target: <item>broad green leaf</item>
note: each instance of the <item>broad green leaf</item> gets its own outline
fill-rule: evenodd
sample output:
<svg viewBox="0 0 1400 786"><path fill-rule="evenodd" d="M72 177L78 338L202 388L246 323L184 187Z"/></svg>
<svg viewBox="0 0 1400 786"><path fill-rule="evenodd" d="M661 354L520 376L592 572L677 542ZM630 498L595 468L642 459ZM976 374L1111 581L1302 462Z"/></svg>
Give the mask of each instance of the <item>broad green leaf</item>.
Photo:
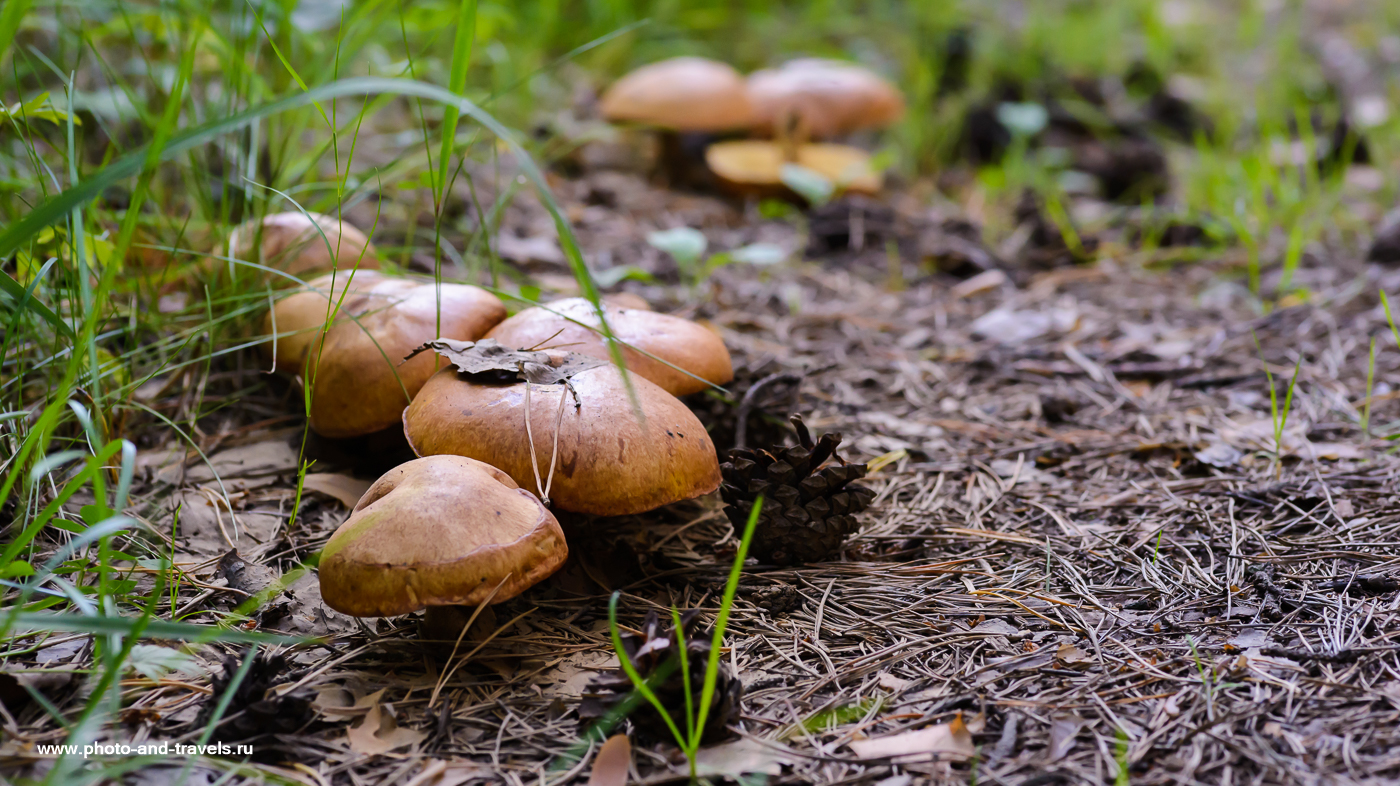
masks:
<svg viewBox="0 0 1400 786"><path fill-rule="evenodd" d="M783 165L780 171L780 178L783 184L796 193L814 207L819 207L828 203L835 193L835 186L832 181L814 170L795 164L788 163Z"/></svg>
<svg viewBox="0 0 1400 786"><path fill-rule="evenodd" d="M31 564L22 560L16 560L0 568L0 578L13 578L34 575L34 570Z"/></svg>
<svg viewBox="0 0 1400 786"><path fill-rule="evenodd" d="M687 227L680 227L672 229L651 232L646 235L647 242L654 247L670 255L683 266L690 266L697 263L706 250L708 242L704 234L695 229Z"/></svg>
<svg viewBox="0 0 1400 786"><path fill-rule="evenodd" d="M999 122L1014 135L1025 137L1033 136L1045 128L1049 121L1048 113L1044 106L1033 102L1003 102L997 106L996 115Z"/></svg>
<svg viewBox="0 0 1400 786"><path fill-rule="evenodd" d="M595 275L595 279L600 287L607 288L625 280L651 282L655 280L653 275L645 270L634 265L620 265L599 271Z"/></svg>
<svg viewBox="0 0 1400 786"><path fill-rule="evenodd" d="M30 0L7 0L0 8L0 63L4 63L4 57L10 46L21 22L30 5Z"/></svg>
<svg viewBox="0 0 1400 786"><path fill-rule="evenodd" d="M788 255L787 251L780 246L770 243L754 243L730 252L730 257L736 262L759 266L766 266L780 263L786 259Z"/></svg>

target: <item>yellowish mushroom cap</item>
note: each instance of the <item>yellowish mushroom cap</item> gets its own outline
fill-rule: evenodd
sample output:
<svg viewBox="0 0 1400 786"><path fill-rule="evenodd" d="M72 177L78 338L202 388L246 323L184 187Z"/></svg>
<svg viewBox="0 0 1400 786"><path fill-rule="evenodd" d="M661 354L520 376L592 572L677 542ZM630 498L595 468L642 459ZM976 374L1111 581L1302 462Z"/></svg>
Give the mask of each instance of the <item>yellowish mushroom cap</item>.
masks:
<svg viewBox="0 0 1400 786"><path fill-rule="evenodd" d="M276 354L278 370L301 373L303 384L314 383L309 415L312 428L325 437L342 438L372 433L399 423L405 406L442 363L433 353L424 353L405 361L405 357L425 343L439 337L475 341L506 316L504 305L493 295L475 286L390 277L366 270L353 275L337 274L334 294L329 275L310 281L306 290L282 298L264 322L267 333L278 332ZM331 301L341 305L329 329L323 329ZM340 295L348 287L350 291L342 301Z"/></svg>
<svg viewBox="0 0 1400 786"><path fill-rule="evenodd" d="M876 195L882 187L882 176L872 168L869 154L859 148L829 143L812 143L796 146L793 160L788 160L784 146L776 142L763 140L738 140L711 144L706 151L706 163L725 187L740 194L773 195L787 191L782 178L782 167L790 162L816 172L847 192Z"/></svg>

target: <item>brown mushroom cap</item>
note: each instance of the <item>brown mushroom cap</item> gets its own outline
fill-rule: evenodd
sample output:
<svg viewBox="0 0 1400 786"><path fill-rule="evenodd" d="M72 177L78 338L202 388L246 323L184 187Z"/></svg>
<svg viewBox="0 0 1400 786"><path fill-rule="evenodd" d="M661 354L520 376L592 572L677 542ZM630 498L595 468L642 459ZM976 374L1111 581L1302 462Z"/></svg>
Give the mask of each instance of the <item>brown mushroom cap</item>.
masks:
<svg viewBox="0 0 1400 786"><path fill-rule="evenodd" d="M357 293L368 291L390 279L377 270L340 273L318 277L310 281L298 291L282 296L264 319L264 333L268 335L276 334L276 340L262 344L263 355L275 361L276 370L289 373L300 373L307 349L314 343L331 310L331 304L341 302L341 297L347 288ZM348 296L343 305L348 306L351 301Z"/></svg>
<svg viewBox="0 0 1400 786"><path fill-rule="evenodd" d="M477 605L490 596L493 603L508 600L552 574L563 564L568 554L564 535L555 517L535 498L493 467L459 456L435 456L412 461L387 472L368 489L349 517L331 536L320 559L319 578L324 601L335 610L355 616L395 616L437 605Z"/></svg>
<svg viewBox="0 0 1400 786"><path fill-rule="evenodd" d="M904 114L905 104L900 91L887 81L865 68L844 62L817 58L804 58L790 61L779 68L756 71L748 77L748 96L753 109L755 127L780 133L788 123L795 121L813 138L829 138L841 136L865 128L881 128L890 125Z"/></svg>
<svg viewBox="0 0 1400 786"><path fill-rule="evenodd" d="M285 212L265 216L261 223L261 258L252 244L259 238L259 227L255 221L246 222L234 230L229 239L228 257L258 263L282 270L292 276L299 277L335 270L348 271L357 267L361 269L378 269L380 265L376 250L364 234L347 222L339 221L334 217L313 213ZM285 277L267 274L266 278L279 285L290 283Z"/></svg>
<svg viewBox="0 0 1400 786"><path fill-rule="evenodd" d="M646 301L643 297L634 293L624 291L622 292L610 293L602 296L602 300L609 305L621 308L627 308L648 311L652 310L651 304Z"/></svg>
<svg viewBox="0 0 1400 786"><path fill-rule="evenodd" d="M266 320L266 332L271 333L274 318L279 336L276 354L278 368L302 372L304 382L313 378L306 368L316 362L310 414L311 427L322 436L340 438L372 433L399 423L404 407L442 363L434 353L423 353L405 362L404 358L424 343L439 337L476 341L507 315L504 306L494 295L471 285L445 284L385 276L365 270L350 277L343 273L336 274L335 300L342 303L334 324L321 334L331 293L331 276L323 276L308 283L308 289L281 299ZM341 302L339 295L348 286L350 292ZM325 335L318 349L316 336Z"/></svg>
<svg viewBox="0 0 1400 786"><path fill-rule="evenodd" d="M676 397L707 389L706 383L723 384L733 379L732 360L720 337L700 324L679 317L603 303L608 323L617 339L700 377L693 377L626 346L622 350L628 370L648 379ZM601 335L590 328L600 325L593 304L583 298L570 298L521 311L498 325L485 336L511 348L555 348L610 361L610 355Z"/></svg>
<svg viewBox="0 0 1400 786"><path fill-rule="evenodd" d="M872 195L879 193L882 185L882 176L872 168L869 154L856 147L825 143L804 144L797 147L794 161L787 161L782 144L761 140L737 140L712 144L706 150L706 163L725 187L740 194L775 195L787 192L782 180L782 166L787 163L793 163L817 172L848 192Z"/></svg>
<svg viewBox="0 0 1400 786"><path fill-rule="evenodd" d="M637 374L630 377L646 423L636 420L621 373L609 364L575 374L570 381L578 395L579 407L563 385L531 385L531 428L541 479L545 484L553 449L561 395L569 396L558 430L558 460L549 497L560 510L608 516L637 513L711 492L720 485L717 452L702 424L680 401ZM468 456L500 468L524 488L537 490L525 425L525 384L485 384L466 379L452 366L433 375L404 412L405 435L418 456L445 454Z"/></svg>
<svg viewBox="0 0 1400 786"><path fill-rule="evenodd" d="M753 119L744 77L727 64L701 57L676 57L647 65L632 71L609 87L601 97L600 106L603 116L610 121L640 123L680 131L719 131L750 126Z"/></svg>

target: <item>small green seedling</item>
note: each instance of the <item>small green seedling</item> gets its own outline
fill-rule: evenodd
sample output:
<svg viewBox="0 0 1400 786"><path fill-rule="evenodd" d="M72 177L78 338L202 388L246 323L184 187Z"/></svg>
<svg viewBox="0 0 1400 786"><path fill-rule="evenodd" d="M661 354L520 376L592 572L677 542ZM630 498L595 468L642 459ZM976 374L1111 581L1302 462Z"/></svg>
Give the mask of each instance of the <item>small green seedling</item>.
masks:
<svg viewBox="0 0 1400 786"><path fill-rule="evenodd" d="M1263 365L1270 396L1271 412L1275 447L1274 456L1276 473L1281 473L1282 448L1282 438L1291 409L1291 405L1301 365L1301 354L1295 364L1295 368L1287 389L1285 399L1281 409L1278 400L1277 393L1267 361L1263 357L1262 347L1256 335L1251 331Z"/></svg>
<svg viewBox="0 0 1400 786"><path fill-rule="evenodd" d="M828 204L837 194L837 188L834 182L820 173L800 165L788 163L783 165L780 171L780 181L789 189L800 196L814 209Z"/></svg>
<svg viewBox="0 0 1400 786"><path fill-rule="evenodd" d="M770 266L781 262L787 258L787 252L778 245L767 243L755 243L732 251L706 255L709 240L698 230L686 226L672 229L652 232L647 235L647 242L654 247L670 255L676 262L687 285L694 287L706 280L716 269L732 263L741 263L759 266Z"/></svg>
<svg viewBox="0 0 1400 786"><path fill-rule="evenodd" d="M1129 765L1129 757L1130 747L1127 732L1120 726L1116 731L1116 748L1115 762L1117 766L1117 771L1114 781L1115 786L1129 786L1130 782Z"/></svg>
<svg viewBox="0 0 1400 786"><path fill-rule="evenodd" d="M1365 438L1369 441L1370 435L1370 419L1374 386L1376 339L1372 337L1369 347L1367 376L1363 406L1360 422L1361 429Z"/></svg>
<svg viewBox="0 0 1400 786"><path fill-rule="evenodd" d="M754 502L727 581L714 628L709 657L703 678L699 707L693 705L692 683L679 609L671 608L672 619L678 639L677 658L682 675L686 703L684 733L675 723L668 708L659 699L649 683L637 670L630 660L623 645L617 619L617 608L620 592L613 592L608 605L609 625L613 644L623 670L634 686L634 691L655 707L687 759L691 782L697 781L697 757L718 680L723 639L754 530L761 510L763 499L761 495Z"/></svg>

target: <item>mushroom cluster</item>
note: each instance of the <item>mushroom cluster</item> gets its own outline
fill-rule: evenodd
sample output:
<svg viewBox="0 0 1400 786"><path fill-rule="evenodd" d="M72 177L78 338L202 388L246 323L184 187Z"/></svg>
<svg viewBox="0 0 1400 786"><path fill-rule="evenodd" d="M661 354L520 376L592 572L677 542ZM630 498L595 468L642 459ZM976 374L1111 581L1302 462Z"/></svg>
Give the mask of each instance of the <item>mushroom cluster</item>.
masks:
<svg viewBox="0 0 1400 786"><path fill-rule="evenodd" d="M403 410L440 365L427 355L404 361L405 356L424 343L442 337L464 340L476 340L506 317L506 309L497 297L475 286L391 277L373 270L350 273L333 273L312 280L302 289L278 301L265 320L266 332L275 338L265 346L277 368L297 374L311 392L309 415L311 427L324 437L341 438L370 434L397 424Z"/></svg>
<svg viewBox="0 0 1400 786"><path fill-rule="evenodd" d="M704 161L721 186L740 195L778 195L788 192L783 168L793 164L816 173L846 191L875 195L881 188L881 178L864 149L831 141L862 130L886 128L904 115L905 103L897 88L869 70L846 62L815 58L796 59L776 68L757 71L745 79L728 64L696 57L679 57L644 66L618 80L603 95L599 104L604 118L617 123L637 123L662 129L662 160L672 160L680 143L678 133L747 130L763 138L713 141L704 148Z"/></svg>
<svg viewBox="0 0 1400 786"><path fill-rule="evenodd" d="M602 317L589 301L577 297L525 309L510 318L499 298L477 287L396 276L330 261L331 271L282 296L265 317L265 353L277 370L296 374L307 395L310 428L331 439L367 435L398 425L418 458L393 468L372 485L328 543L320 561L320 580L327 605L355 616L395 616L426 609L424 633L431 638L453 638L467 618L457 607L506 601L559 569L569 550L555 512L604 517L635 514L716 491L722 482L717 452L704 426L678 397L732 380L732 359L719 336L702 324L651 311L644 303L618 298L604 304ZM329 257L304 260L291 255L281 264L284 272L317 270ZM618 340L629 375L613 365L605 334ZM372 251L367 238L342 226L339 232Z"/></svg>

